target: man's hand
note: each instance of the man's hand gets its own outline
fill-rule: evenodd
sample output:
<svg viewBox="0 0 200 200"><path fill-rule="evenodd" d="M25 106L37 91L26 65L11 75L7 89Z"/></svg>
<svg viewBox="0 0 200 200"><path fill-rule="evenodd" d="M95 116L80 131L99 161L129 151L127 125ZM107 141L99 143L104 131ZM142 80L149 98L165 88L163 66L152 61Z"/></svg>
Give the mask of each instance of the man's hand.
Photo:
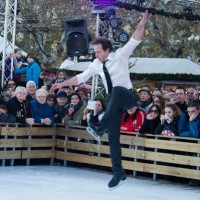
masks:
<svg viewBox="0 0 200 200"><path fill-rule="evenodd" d="M148 16L148 10L146 10L143 16L143 17L139 23L133 35L133 38L138 41L141 41L141 39L144 33L144 28L147 22Z"/></svg>
<svg viewBox="0 0 200 200"><path fill-rule="evenodd" d="M52 86L50 89L51 94L53 92L57 89L61 89L62 85L62 83L56 83L53 85Z"/></svg>

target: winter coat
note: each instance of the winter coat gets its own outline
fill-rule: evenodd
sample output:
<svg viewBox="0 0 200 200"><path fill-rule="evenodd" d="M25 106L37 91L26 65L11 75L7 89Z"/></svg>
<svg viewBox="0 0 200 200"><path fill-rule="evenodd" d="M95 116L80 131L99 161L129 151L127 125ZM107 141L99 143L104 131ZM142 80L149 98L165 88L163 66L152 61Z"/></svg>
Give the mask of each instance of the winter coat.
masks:
<svg viewBox="0 0 200 200"><path fill-rule="evenodd" d="M143 123L145 118L146 118L146 115L144 111L137 110L135 111L137 112L132 115L127 114L129 113L124 113L122 117L122 121L120 130L122 131L133 132L138 132Z"/></svg>
<svg viewBox="0 0 200 200"><path fill-rule="evenodd" d="M74 111L71 116L70 114L69 116L69 113L66 114L64 118L64 120L67 126L68 125L81 125L82 115L83 117L83 112L85 108L85 106L84 106L82 101L81 101L74 107ZM69 109L69 106L68 107Z"/></svg>
<svg viewBox="0 0 200 200"><path fill-rule="evenodd" d="M15 75L16 74L26 74L26 79L27 83L29 81L34 81L36 85L37 89L38 87L38 81L40 76L41 70L37 62L33 61L34 62L29 63L27 67L18 69L13 71Z"/></svg>
<svg viewBox="0 0 200 200"><path fill-rule="evenodd" d="M47 118L49 118L51 121L51 125L55 124L54 123L54 119L52 109L49 105L48 103L41 104L35 99L30 102L30 105L31 117L34 118L34 122L37 123L41 123L41 120Z"/></svg>
<svg viewBox="0 0 200 200"><path fill-rule="evenodd" d="M30 106L28 101L26 100L22 102L19 102L17 98L15 97L14 97L6 103L6 105L8 109L8 113L9 113L15 116L16 118L16 122L19 123L26 123L26 118L29 118L30 116Z"/></svg>
<svg viewBox="0 0 200 200"><path fill-rule="evenodd" d="M157 117L157 118L149 120L150 119L145 119L144 122L139 131L140 134L150 133L151 134L155 134L156 127L157 127L159 123L160 125L160 117Z"/></svg>
<svg viewBox="0 0 200 200"><path fill-rule="evenodd" d="M159 134L171 136L178 136L178 124L179 118L177 117L175 117L172 122L173 123L169 123L169 125L166 120L164 122L162 126L161 122L157 127L155 133L155 134L159 135Z"/></svg>
<svg viewBox="0 0 200 200"><path fill-rule="evenodd" d="M200 113L198 116L196 120L190 121L189 120L189 115L184 113L183 112L180 118L178 126L179 132L179 136L185 137L189 137L200 138Z"/></svg>
<svg viewBox="0 0 200 200"><path fill-rule="evenodd" d="M56 103L53 107L53 113L54 117L55 115L59 115L55 118L55 122L58 123L62 123L62 120L67 113L68 108L67 110L67 108L68 104L67 104L64 106L60 106L57 104Z"/></svg>
<svg viewBox="0 0 200 200"><path fill-rule="evenodd" d="M97 113L98 114L94 116L94 111L92 110L91 112L87 114L87 118L86 120L82 120L81 122L81 126L83 126L94 125L94 126L99 123L100 120L102 119L105 112L103 110Z"/></svg>

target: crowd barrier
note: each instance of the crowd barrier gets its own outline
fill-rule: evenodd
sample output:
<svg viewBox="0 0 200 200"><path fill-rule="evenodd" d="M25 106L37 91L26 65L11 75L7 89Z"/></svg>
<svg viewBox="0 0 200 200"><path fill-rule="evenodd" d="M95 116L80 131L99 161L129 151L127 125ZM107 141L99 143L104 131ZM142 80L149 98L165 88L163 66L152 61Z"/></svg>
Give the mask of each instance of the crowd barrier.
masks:
<svg viewBox="0 0 200 200"><path fill-rule="evenodd" d="M102 137L100 143L98 143L89 135L87 133L84 127L78 126L65 127L65 126L58 124L53 127L41 127L38 125L32 127L28 127L17 124L2 124L0 132L0 155L1 165L5 167L5 161L10 162L10 165L14 165L16 159L25 159L27 165L29 165L31 159L37 159L50 158L50 164L53 165L55 159L64 161L64 165L67 166L68 161L93 165L110 167L111 165L109 147L107 133ZM149 134L141 135L137 133L125 133L121 132L122 158L122 162L124 169L133 171L133 175L136 176L138 171L139 172L151 173L153 176L153 180L156 180L158 174L200 180L200 139L177 137L169 137L158 135L153 135Z"/></svg>

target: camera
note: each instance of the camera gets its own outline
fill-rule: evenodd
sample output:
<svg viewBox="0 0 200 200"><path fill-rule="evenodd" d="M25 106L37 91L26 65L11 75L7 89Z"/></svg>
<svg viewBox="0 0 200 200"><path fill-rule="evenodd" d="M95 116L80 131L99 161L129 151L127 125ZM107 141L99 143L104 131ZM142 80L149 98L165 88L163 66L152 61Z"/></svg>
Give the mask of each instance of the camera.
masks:
<svg viewBox="0 0 200 200"><path fill-rule="evenodd" d="M71 103L70 106L70 108L74 109L74 104Z"/></svg>

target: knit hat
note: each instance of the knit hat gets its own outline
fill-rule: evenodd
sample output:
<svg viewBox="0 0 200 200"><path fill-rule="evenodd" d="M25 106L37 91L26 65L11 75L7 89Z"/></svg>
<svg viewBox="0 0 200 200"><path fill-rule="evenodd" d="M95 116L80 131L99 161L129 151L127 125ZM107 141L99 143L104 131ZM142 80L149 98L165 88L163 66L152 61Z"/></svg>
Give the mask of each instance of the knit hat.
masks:
<svg viewBox="0 0 200 200"><path fill-rule="evenodd" d="M60 97L68 98L67 94L65 93L67 92L62 91L58 93L56 97L57 98L62 98Z"/></svg>

